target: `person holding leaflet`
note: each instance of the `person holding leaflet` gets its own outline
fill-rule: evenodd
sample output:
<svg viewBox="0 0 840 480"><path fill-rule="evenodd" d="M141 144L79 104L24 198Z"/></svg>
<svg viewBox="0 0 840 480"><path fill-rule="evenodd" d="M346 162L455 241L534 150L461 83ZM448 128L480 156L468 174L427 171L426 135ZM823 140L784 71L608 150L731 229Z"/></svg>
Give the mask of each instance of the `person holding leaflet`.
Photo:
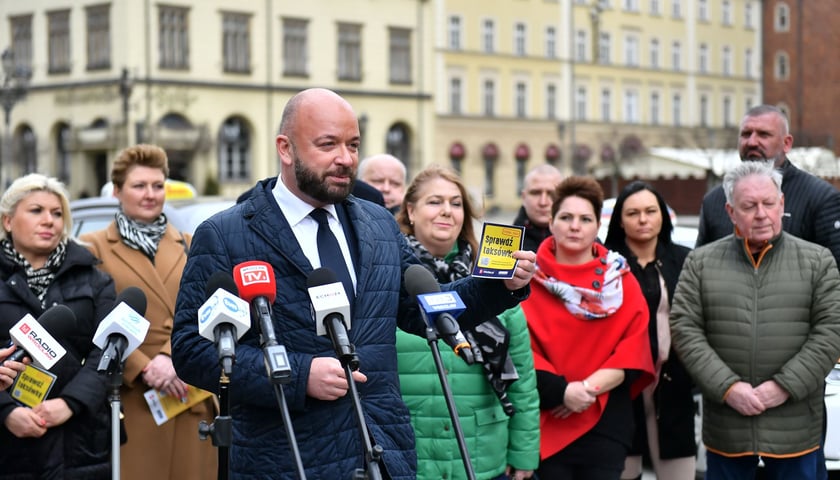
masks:
<svg viewBox="0 0 840 480"><path fill-rule="evenodd" d="M458 411L476 478L484 480L509 477L518 480L531 477L539 461L539 400L536 389L536 380L526 322L520 318L506 324L493 317L487 319L507 340L499 344L487 342L480 346L487 354L485 360L491 362L489 349L498 349L497 367L509 360L519 378L506 387L506 395L515 412L512 416L507 415L487 373L491 363L480 362L470 365L448 348L441 348L441 357ZM418 173L408 188L397 221L418 258L438 282L445 283L470 276L479 245L472 225L477 214L466 188L457 173L446 167L432 165ZM446 478L457 479L466 478L461 456L452 454L457 451L456 439L451 429L434 427L451 424L434 363L429 361L430 348L426 339L397 331L397 352L401 392L411 414L411 421L415 431L418 455L418 480ZM471 331L473 339L484 339L478 332ZM485 422L487 416L494 418L494 422Z"/></svg>
<svg viewBox="0 0 840 480"><path fill-rule="evenodd" d="M216 412L213 399L208 397L158 427L143 394L151 388L186 402L189 387L176 373L172 365L170 337L175 309L175 300L192 238L172 226L162 212L165 200L165 181L169 172L167 155L163 149L154 145L141 144L129 147L120 152L111 169L114 197L118 198L120 208L113 221L105 229L83 235L79 238L100 261L99 268L113 276L118 292L130 286L140 287L147 296L147 308L145 317L151 324L144 342L126 358L120 395L123 403L128 440L121 448L121 480L142 480L147 478L189 480L205 479L217 472L217 462L212 443L199 440L198 429L201 421L211 422Z"/></svg>
<svg viewBox="0 0 840 480"><path fill-rule="evenodd" d="M41 478L68 478L107 479L111 477L110 460L110 410L104 377L96 372L102 351L91 342L99 323L111 309L115 298L113 279L95 267L96 259L69 237L72 229L68 199L63 185L55 179L38 174L29 174L14 181L0 199L0 215L3 227L0 231L0 309L3 313L0 323L0 345L8 344L11 328L27 314L37 319L60 304L72 310L75 327L55 337L66 353L45 375L55 375L54 383L42 402L29 406L20 403L5 389L0 392L0 479Z"/></svg>
<svg viewBox="0 0 840 480"><path fill-rule="evenodd" d="M198 334L196 318L208 278L214 271L231 271L242 262L261 260L271 265L276 281L276 297L271 304L271 319L279 342L287 348L291 379L284 387L307 478L345 478L354 470L367 467L360 430L348 393L348 380L328 337L317 335L306 283L309 273L325 265L320 248L338 248L346 274L329 265L345 288L351 308L352 328L347 332L361 364L351 375L358 386L372 443L383 447L381 471L383 479L414 479L416 474L414 439L407 410L399 394L396 360L395 335L397 326L421 335L425 328L416 302L403 289L403 271L417 261L389 211L350 194L355 179L360 141L358 120L349 103L331 90L316 88L295 94L284 108L275 145L282 166L279 176L258 183L239 204L206 220L196 231L178 295L173 340L173 362L180 377L202 388L215 389L218 356L213 345ZM233 444L231 448L231 478L297 478L272 385L267 379L257 332L252 329L243 336L236 351L237 367L231 379L233 419ZM508 280L462 279L444 288L457 291L469 308L459 319L465 325L475 324L514 305L529 294L528 283L533 273L533 252L515 252L518 263L514 278Z"/></svg>

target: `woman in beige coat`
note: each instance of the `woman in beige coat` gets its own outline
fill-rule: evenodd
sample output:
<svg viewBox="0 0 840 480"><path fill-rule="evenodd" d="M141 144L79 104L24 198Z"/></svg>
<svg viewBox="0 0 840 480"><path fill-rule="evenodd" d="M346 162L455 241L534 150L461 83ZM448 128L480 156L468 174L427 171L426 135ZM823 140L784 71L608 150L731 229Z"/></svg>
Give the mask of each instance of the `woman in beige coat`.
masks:
<svg viewBox="0 0 840 480"><path fill-rule="evenodd" d="M214 400L211 395L158 427L143 394L151 388L186 403L198 390L184 383L177 375L172 364L170 335L172 330L175 302L191 238L170 225L162 211L165 200L165 180L168 174L167 157L162 148L152 145L136 145L123 150L115 162L111 172L115 196L120 202L120 210L111 224L105 229L81 236L90 251L102 261L99 267L113 277L118 292L130 286L140 287L148 297L145 317L152 324L145 339L140 347L129 355L125 362L123 384L120 391L125 414L127 441L121 449L121 476L122 480L161 479L200 479L215 478L217 471L217 453L209 440L201 441L198 434L199 421L212 422L215 415Z"/></svg>

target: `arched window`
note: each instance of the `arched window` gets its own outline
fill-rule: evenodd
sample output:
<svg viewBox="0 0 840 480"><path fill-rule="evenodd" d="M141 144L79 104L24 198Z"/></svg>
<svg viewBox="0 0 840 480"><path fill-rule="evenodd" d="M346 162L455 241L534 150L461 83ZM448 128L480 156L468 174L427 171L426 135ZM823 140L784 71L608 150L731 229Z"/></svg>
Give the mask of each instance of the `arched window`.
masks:
<svg viewBox="0 0 840 480"><path fill-rule="evenodd" d="M386 152L401 160L407 167L411 165L411 138L407 124L402 123L396 123L390 127L386 135Z"/></svg>
<svg viewBox="0 0 840 480"><path fill-rule="evenodd" d="M250 146L250 133L246 124L239 117L230 117L222 124L219 134L219 177L221 181L250 181L250 172L252 157Z"/></svg>
<svg viewBox="0 0 840 480"><path fill-rule="evenodd" d="M782 2L777 4L775 9L774 16L774 27L777 32L785 32L789 31L790 25L790 7L785 3Z"/></svg>
<svg viewBox="0 0 840 480"><path fill-rule="evenodd" d="M786 52L777 52L775 56L774 69L774 75L777 80L786 80L789 78L790 70L790 66L788 56Z"/></svg>
<svg viewBox="0 0 840 480"><path fill-rule="evenodd" d="M71 179L70 174L71 171L70 164L69 144L71 132L69 125L63 123L58 125L55 131L55 153L56 157L55 161L57 168L57 175L60 180L68 185Z"/></svg>
<svg viewBox="0 0 840 480"><path fill-rule="evenodd" d="M15 154L13 158L17 157L21 170L21 174L26 174L36 172L38 168L37 161L37 138L32 128L28 125L22 125L17 131L14 142L15 148Z"/></svg>

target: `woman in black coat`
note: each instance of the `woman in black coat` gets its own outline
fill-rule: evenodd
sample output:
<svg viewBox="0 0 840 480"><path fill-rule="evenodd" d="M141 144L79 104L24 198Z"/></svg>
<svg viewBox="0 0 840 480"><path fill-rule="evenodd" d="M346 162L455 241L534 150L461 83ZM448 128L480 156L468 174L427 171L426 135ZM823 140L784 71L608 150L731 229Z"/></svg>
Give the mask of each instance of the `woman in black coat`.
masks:
<svg viewBox="0 0 840 480"><path fill-rule="evenodd" d="M107 479L111 477L110 458L110 410L107 382L97 371L101 351L91 342L99 322L112 308L115 298L114 284L110 277L95 267L95 258L83 247L70 240L71 222L67 197L62 184L56 180L39 174L31 174L14 181L0 199L0 216L3 226L0 235L0 345L9 342L10 330L26 313L37 319L52 306L62 304L74 312L75 324L60 338L55 338L67 352L48 372L56 377L44 400L27 405L17 401L13 387L0 393L0 479Z"/></svg>
<svg viewBox="0 0 840 480"><path fill-rule="evenodd" d="M650 386L635 400L636 422L636 433L633 445L627 458L622 479L641 478L643 454L649 453L657 478L678 479L695 479L695 462L696 448L694 428L695 405L692 394L692 381L670 345L669 312L679 274L689 249L671 242L673 226L664 198L647 183L636 181L626 186L617 198L605 242L607 248L617 251L626 257L647 301L650 317L649 329L652 354L657 373L657 382Z"/></svg>

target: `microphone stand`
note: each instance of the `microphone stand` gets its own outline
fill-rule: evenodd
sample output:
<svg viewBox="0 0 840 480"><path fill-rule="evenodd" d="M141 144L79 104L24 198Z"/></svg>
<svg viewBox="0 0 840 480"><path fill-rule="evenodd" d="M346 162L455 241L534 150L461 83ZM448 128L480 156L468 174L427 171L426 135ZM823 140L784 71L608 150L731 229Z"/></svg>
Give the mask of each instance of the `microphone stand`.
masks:
<svg viewBox="0 0 840 480"><path fill-rule="evenodd" d="M121 399L119 389L122 384L123 368L123 363L121 360L121 352L125 347L121 349L114 345L110 345L103 353L97 370L105 373L110 386L109 400L111 408L111 450L112 458L111 462L112 480L120 480L120 450L121 442L120 429Z"/></svg>
<svg viewBox="0 0 840 480"><path fill-rule="evenodd" d="M426 332L426 338L431 349L445 399L452 423L454 431L468 480L476 480L475 474L465 442L464 436L451 390L448 382L437 342L438 338L438 334L433 327L427 325Z"/></svg>
<svg viewBox="0 0 840 480"><path fill-rule="evenodd" d="M229 414L230 409L229 390L230 380L224 367L220 375L219 386L219 415L215 417L214 422L209 425L205 421L201 421L199 425L199 436L201 440L206 440L209 435L212 439L212 444L218 448L218 471L217 476L218 480L227 480L229 477L229 451L232 441L232 418Z"/></svg>
<svg viewBox="0 0 840 480"><path fill-rule="evenodd" d="M325 319L324 324L333 343L336 354L345 372L351 397L361 432L367 470L356 469L352 476L352 480L383 480L380 468L380 463L384 450L379 444L373 445L370 438L355 381L352 375L353 370L358 369L359 359L352 345L341 349L336 330L345 328L342 320L330 315Z"/></svg>
<svg viewBox="0 0 840 480"><path fill-rule="evenodd" d="M284 346L280 345L274 340L267 340L263 346L264 359L269 379L273 386L276 399L280 408L285 431L296 467L299 479L304 480L306 479L304 468L292 424L292 420L285 397L282 385L291 381L291 374L286 350Z"/></svg>

